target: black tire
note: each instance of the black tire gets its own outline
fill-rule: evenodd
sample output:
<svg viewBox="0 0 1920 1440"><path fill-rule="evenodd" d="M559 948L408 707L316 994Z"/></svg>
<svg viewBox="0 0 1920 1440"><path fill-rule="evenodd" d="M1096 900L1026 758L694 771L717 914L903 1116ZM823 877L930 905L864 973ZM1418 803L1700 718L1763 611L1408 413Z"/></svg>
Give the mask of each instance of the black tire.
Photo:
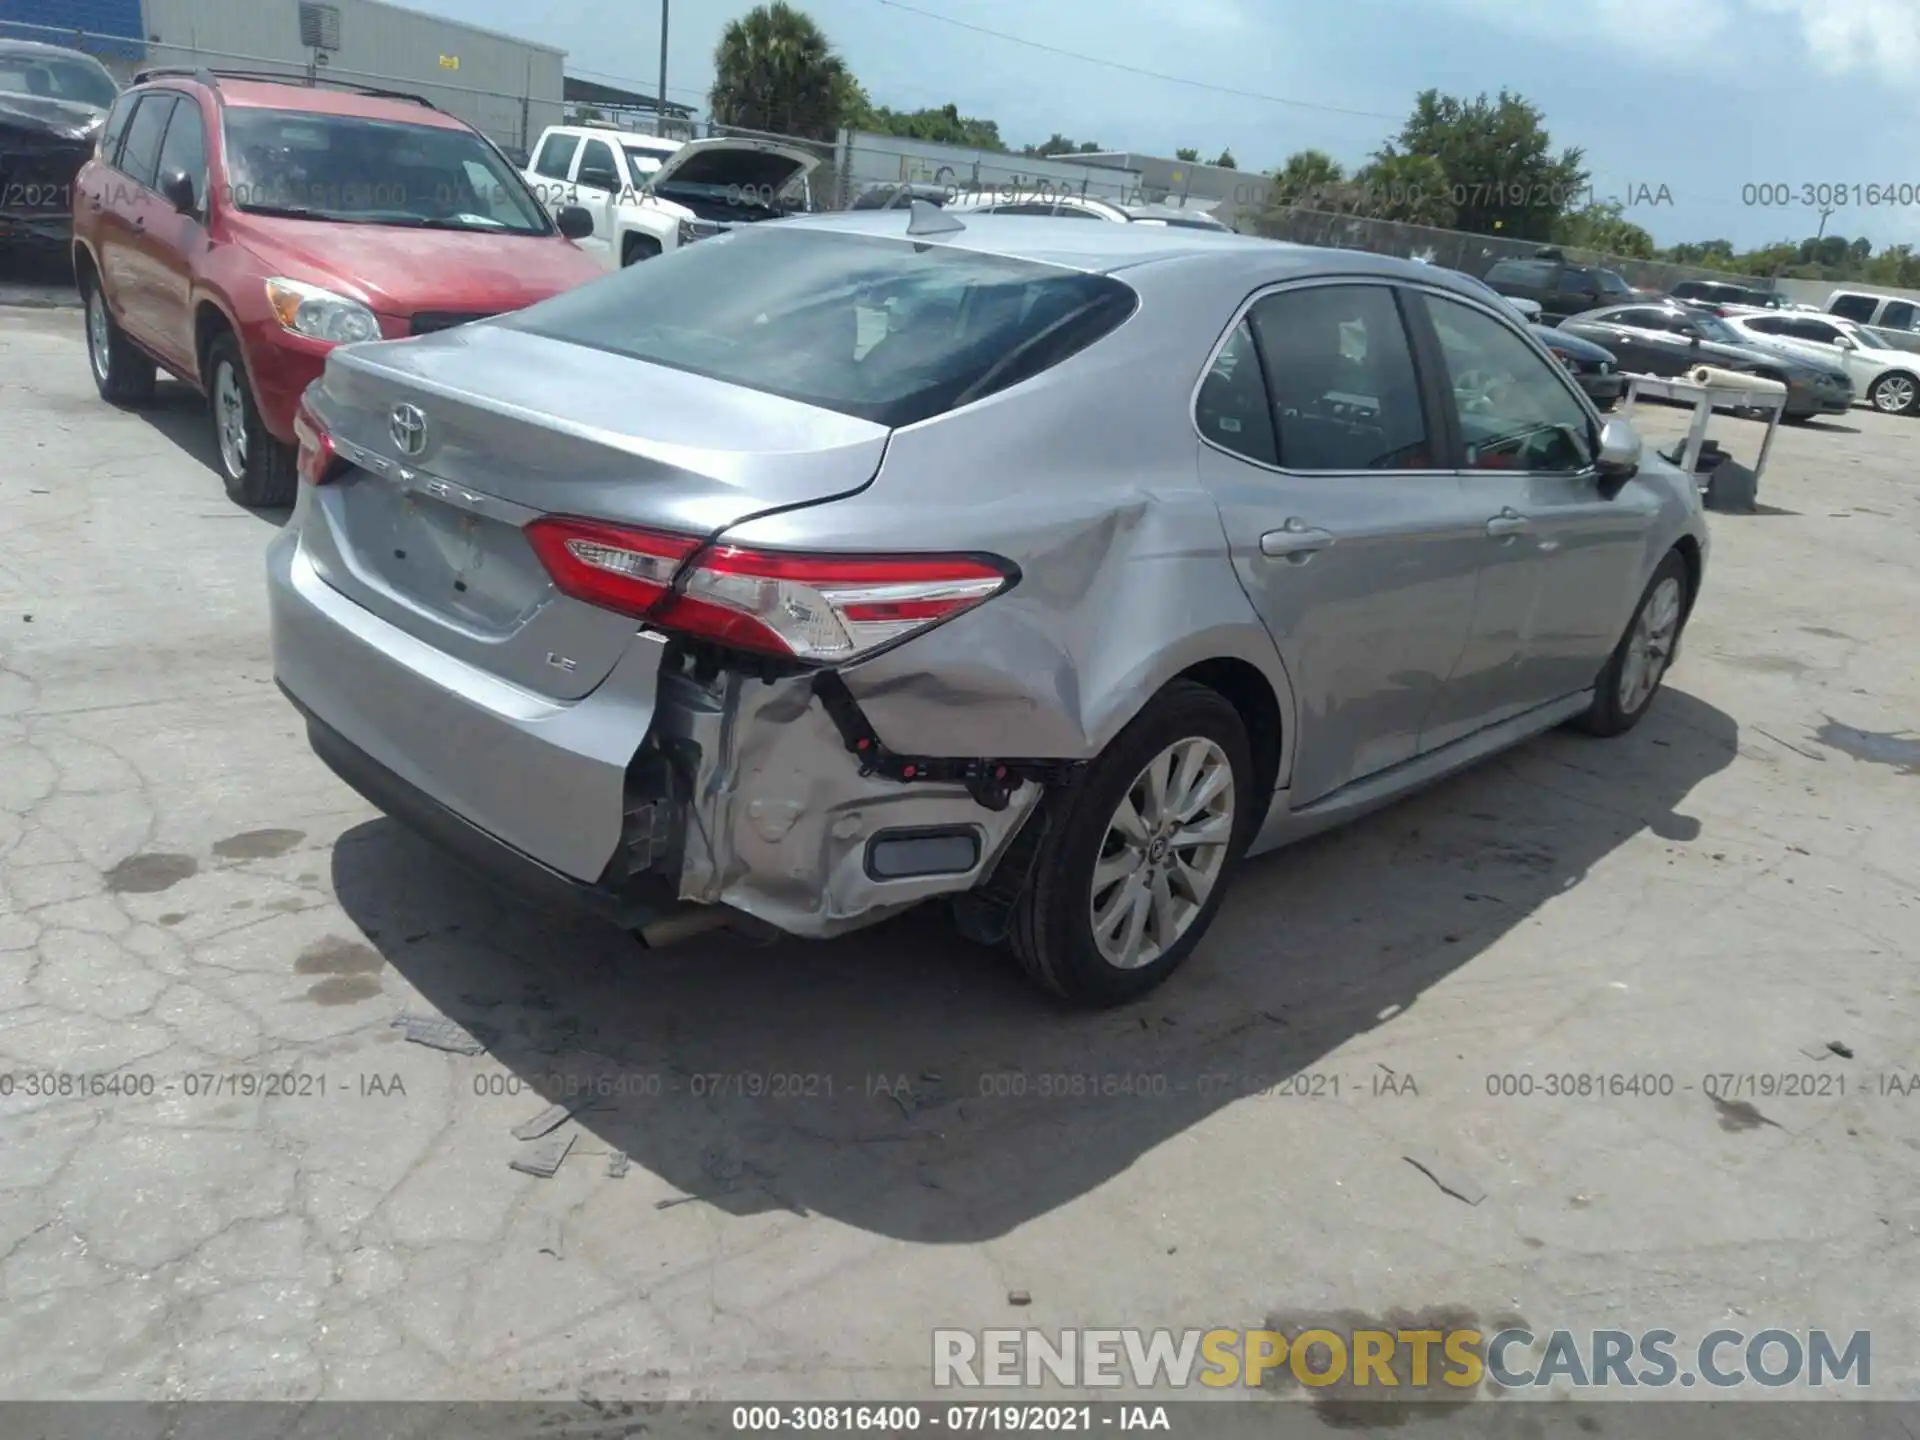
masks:
<svg viewBox="0 0 1920 1440"><path fill-rule="evenodd" d="M623 240L621 259L622 268L657 257L663 252L659 241L651 237L629 234Z"/></svg>
<svg viewBox="0 0 1920 1440"><path fill-rule="evenodd" d="M132 344L114 320L97 277L87 272L80 286L87 334L89 366L101 398L117 406L134 406L150 401L156 389L157 364Z"/></svg>
<svg viewBox="0 0 1920 1440"><path fill-rule="evenodd" d="M1589 710L1574 721L1574 727L1597 737L1612 737L1630 731L1647 714L1674 657L1690 610L1690 580L1686 563L1677 551L1669 551L1652 576L1613 654L1599 676ZM1623 680L1631 663L1642 619L1669 582L1675 587L1671 594L1672 603L1677 607L1653 683L1635 698L1623 695Z"/></svg>
<svg viewBox="0 0 1920 1440"><path fill-rule="evenodd" d="M210 419L214 434L216 462L228 495L235 503L248 508L282 508L293 504L297 491L296 448L277 441L263 424L255 402L238 343L230 331L217 336L209 347L205 370ZM244 433L237 447L229 443L224 433L229 404L237 405ZM233 390L226 389L229 376Z"/></svg>
<svg viewBox="0 0 1920 1440"><path fill-rule="evenodd" d="M1920 382L1901 371L1880 377L1868 395L1869 402L1880 413L1904 416L1911 416L1920 412ZM1890 399L1897 394L1903 394L1903 398L1895 403L1882 404L1882 389L1888 390Z"/></svg>
<svg viewBox="0 0 1920 1440"><path fill-rule="evenodd" d="M1028 824L1040 827L1028 874L1032 877L1014 908L1008 940L1023 969L1039 984L1079 1007L1102 1008L1133 1000L1163 983L1195 949L1212 922L1256 823L1252 757L1243 722L1234 707L1215 690L1183 680L1167 687L1107 748L1069 788L1050 797ZM1094 874L1118 810L1143 777L1149 764L1183 741L1209 741L1225 758L1233 807L1230 834L1209 891L1176 938L1153 959L1135 968L1122 968L1104 957L1094 933ZM1143 869L1172 863L1163 841L1158 843L1159 860L1148 860ZM1119 881L1107 892L1117 903L1118 891L1131 881ZM1189 857L1211 847L1185 847Z"/></svg>

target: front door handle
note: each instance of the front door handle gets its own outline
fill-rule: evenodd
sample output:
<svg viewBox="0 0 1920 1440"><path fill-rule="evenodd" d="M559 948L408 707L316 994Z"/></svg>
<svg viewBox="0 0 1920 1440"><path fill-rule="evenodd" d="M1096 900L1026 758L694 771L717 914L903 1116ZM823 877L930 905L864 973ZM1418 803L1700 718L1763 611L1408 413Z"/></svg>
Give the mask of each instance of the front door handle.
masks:
<svg viewBox="0 0 1920 1440"><path fill-rule="evenodd" d="M1530 521L1509 507L1488 521L1485 528L1488 535L1495 538L1507 538L1526 533L1531 529Z"/></svg>
<svg viewBox="0 0 1920 1440"><path fill-rule="evenodd" d="M1288 520L1283 528L1263 534L1259 540L1262 555L1273 558L1286 558L1301 563L1334 544L1335 536L1329 531L1308 526L1296 516Z"/></svg>

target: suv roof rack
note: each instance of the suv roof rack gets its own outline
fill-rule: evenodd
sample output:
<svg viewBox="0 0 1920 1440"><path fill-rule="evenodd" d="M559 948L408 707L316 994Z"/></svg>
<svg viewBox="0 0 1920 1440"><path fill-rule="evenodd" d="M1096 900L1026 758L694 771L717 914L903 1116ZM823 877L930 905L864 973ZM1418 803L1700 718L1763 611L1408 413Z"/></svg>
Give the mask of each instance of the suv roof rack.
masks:
<svg viewBox="0 0 1920 1440"><path fill-rule="evenodd" d="M190 78L218 91L220 79L254 81L316 88L323 86L346 90L371 97L411 102L429 109L438 109L431 101L417 94L369 86L327 75L311 75L300 73L237 70L187 66L163 66L139 70L134 77L133 84L143 84L151 80L166 78Z"/></svg>

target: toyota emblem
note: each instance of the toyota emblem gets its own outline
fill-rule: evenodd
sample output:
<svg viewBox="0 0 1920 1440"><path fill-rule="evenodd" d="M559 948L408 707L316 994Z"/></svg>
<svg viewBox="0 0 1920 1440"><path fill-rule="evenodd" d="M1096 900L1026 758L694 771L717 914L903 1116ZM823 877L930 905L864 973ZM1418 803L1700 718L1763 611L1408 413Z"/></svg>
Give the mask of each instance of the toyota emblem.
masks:
<svg viewBox="0 0 1920 1440"><path fill-rule="evenodd" d="M419 457L427 447L427 421L423 412L413 404L402 403L394 406L390 412L389 431L396 447L403 456Z"/></svg>

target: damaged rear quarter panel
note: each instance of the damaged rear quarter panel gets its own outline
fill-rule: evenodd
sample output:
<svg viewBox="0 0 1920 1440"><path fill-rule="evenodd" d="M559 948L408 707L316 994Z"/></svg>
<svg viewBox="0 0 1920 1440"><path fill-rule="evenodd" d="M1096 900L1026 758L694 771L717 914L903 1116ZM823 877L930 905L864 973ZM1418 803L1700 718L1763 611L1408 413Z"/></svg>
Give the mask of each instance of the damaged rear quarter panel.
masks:
<svg viewBox="0 0 1920 1440"><path fill-rule="evenodd" d="M1252 282L1234 272L1187 264L1161 278L1158 263L1120 273L1142 292L1140 310L1114 333L1035 379L957 411L894 432L874 485L851 497L743 523L725 536L738 545L827 550L989 552L1015 561L1023 576L1012 590L946 624L841 673L881 740L892 750L940 757L1085 760L1095 757L1165 683L1195 664L1224 657L1246 661L1266 677L1284 718L1295 712L1281 658L1230 568L1218 506L1198 481L1191 393L1221 329ZM1279 776L1287 775L1292 726L1283 723Z"/></svg>

